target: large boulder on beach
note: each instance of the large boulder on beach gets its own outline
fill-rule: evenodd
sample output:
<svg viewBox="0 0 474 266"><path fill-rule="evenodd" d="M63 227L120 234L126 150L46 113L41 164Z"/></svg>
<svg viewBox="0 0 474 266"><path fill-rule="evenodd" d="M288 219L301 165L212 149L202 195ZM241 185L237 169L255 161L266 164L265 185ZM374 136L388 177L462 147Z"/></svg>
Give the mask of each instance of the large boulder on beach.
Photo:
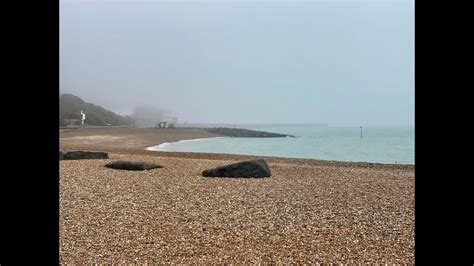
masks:
<svg viewBox="0 0 474 266"><path fill-rule="evenodd" d="M69 160L90 159L108 159L108 153L104 152L90 151L69 151L59 150L59 160Z"/></svg>
<svg viewBox="0 0 474 266"><path fill-rule="evenodd" d="M123 161L116 161L106 164L105 166L109 168L117 169L121 170L138 171L148 170L157 168L161 168L164 167L158 164L143 162Z"/></svg>
<svg viewBox="0 0 474 266"><path fill-rule="evenodd" d="M202 174L205 177L221 177L244 178L258 178L269 177L271 176L271 172L266 162L263 159L244 161L232 164L211 169L204 170Z"/></svg>

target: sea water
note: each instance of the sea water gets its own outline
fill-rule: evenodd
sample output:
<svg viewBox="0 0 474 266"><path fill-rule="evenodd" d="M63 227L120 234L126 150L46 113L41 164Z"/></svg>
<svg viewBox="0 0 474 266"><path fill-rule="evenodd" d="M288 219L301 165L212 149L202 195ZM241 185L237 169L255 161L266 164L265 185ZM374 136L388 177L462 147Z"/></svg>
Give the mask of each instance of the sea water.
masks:
<svg viewBox="0 0 474 266"><path fill-rule="evenodd" d="M399 164L414 164L414 127L363 127L361 131L360 127L341 127L299 126L293 127L252 128L252 129L278 133L292 134L296 138L245 138L227 137L207 138L192 140L187 140L171 143L166 143L148 148L149 150L164 151L221 153L299 158L360 162L392 163Z"/></svg>

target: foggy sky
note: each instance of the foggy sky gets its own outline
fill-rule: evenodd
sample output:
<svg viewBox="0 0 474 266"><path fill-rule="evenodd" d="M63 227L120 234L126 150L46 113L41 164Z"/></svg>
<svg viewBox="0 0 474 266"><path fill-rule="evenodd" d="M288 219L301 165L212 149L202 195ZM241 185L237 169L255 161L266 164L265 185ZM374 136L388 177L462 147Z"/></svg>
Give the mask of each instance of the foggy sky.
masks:
<svg viewBox="0 0 474 266"><path fill-rule="evenodd" d="M71 93L120 114L131 114L135 105L152 105L170 110L179 118L179 122L224 123L328 123L332 125L402 126L414 124L414 2L406 0L390 1L301 1L297 2L245 1L200 2L128 1L86 1L60 0L60 93Z"/></svg>

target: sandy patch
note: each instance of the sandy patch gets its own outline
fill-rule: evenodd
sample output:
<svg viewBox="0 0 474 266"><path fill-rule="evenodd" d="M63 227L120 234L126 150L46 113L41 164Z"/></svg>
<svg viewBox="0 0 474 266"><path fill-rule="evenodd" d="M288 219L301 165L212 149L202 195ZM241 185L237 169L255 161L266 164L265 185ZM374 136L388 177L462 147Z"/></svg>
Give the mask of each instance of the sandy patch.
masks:
<svg viewBox="0 0 474 266"><path fill-rule="evenodd" d="M121 137L110 135L93 135L91 136L82 136L66 137L62 139L65 140L79 140L92 141L99 140L97 141L111 140L115 140L120 139L125 137Z"/></svg>

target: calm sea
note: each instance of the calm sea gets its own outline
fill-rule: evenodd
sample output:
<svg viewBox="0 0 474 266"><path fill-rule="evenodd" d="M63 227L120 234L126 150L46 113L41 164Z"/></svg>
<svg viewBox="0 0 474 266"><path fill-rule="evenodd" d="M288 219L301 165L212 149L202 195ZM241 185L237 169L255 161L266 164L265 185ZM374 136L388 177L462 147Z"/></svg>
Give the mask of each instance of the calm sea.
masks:
<svg viewBox="0 0 474 266"><path fill-rule="evenodd" d="M364 127L361 132L360 127L332 127L308 126L306 127L292 127L252 128L258 130L295 135L297 138L240 138L222 137L180 141L173 143L164 143L160 145L148 148L149 150L166 151L199 152L273 156L295 158L308 158L312 159L363 162L393 163L400 164L414 164L414 127Z"/></svg>

